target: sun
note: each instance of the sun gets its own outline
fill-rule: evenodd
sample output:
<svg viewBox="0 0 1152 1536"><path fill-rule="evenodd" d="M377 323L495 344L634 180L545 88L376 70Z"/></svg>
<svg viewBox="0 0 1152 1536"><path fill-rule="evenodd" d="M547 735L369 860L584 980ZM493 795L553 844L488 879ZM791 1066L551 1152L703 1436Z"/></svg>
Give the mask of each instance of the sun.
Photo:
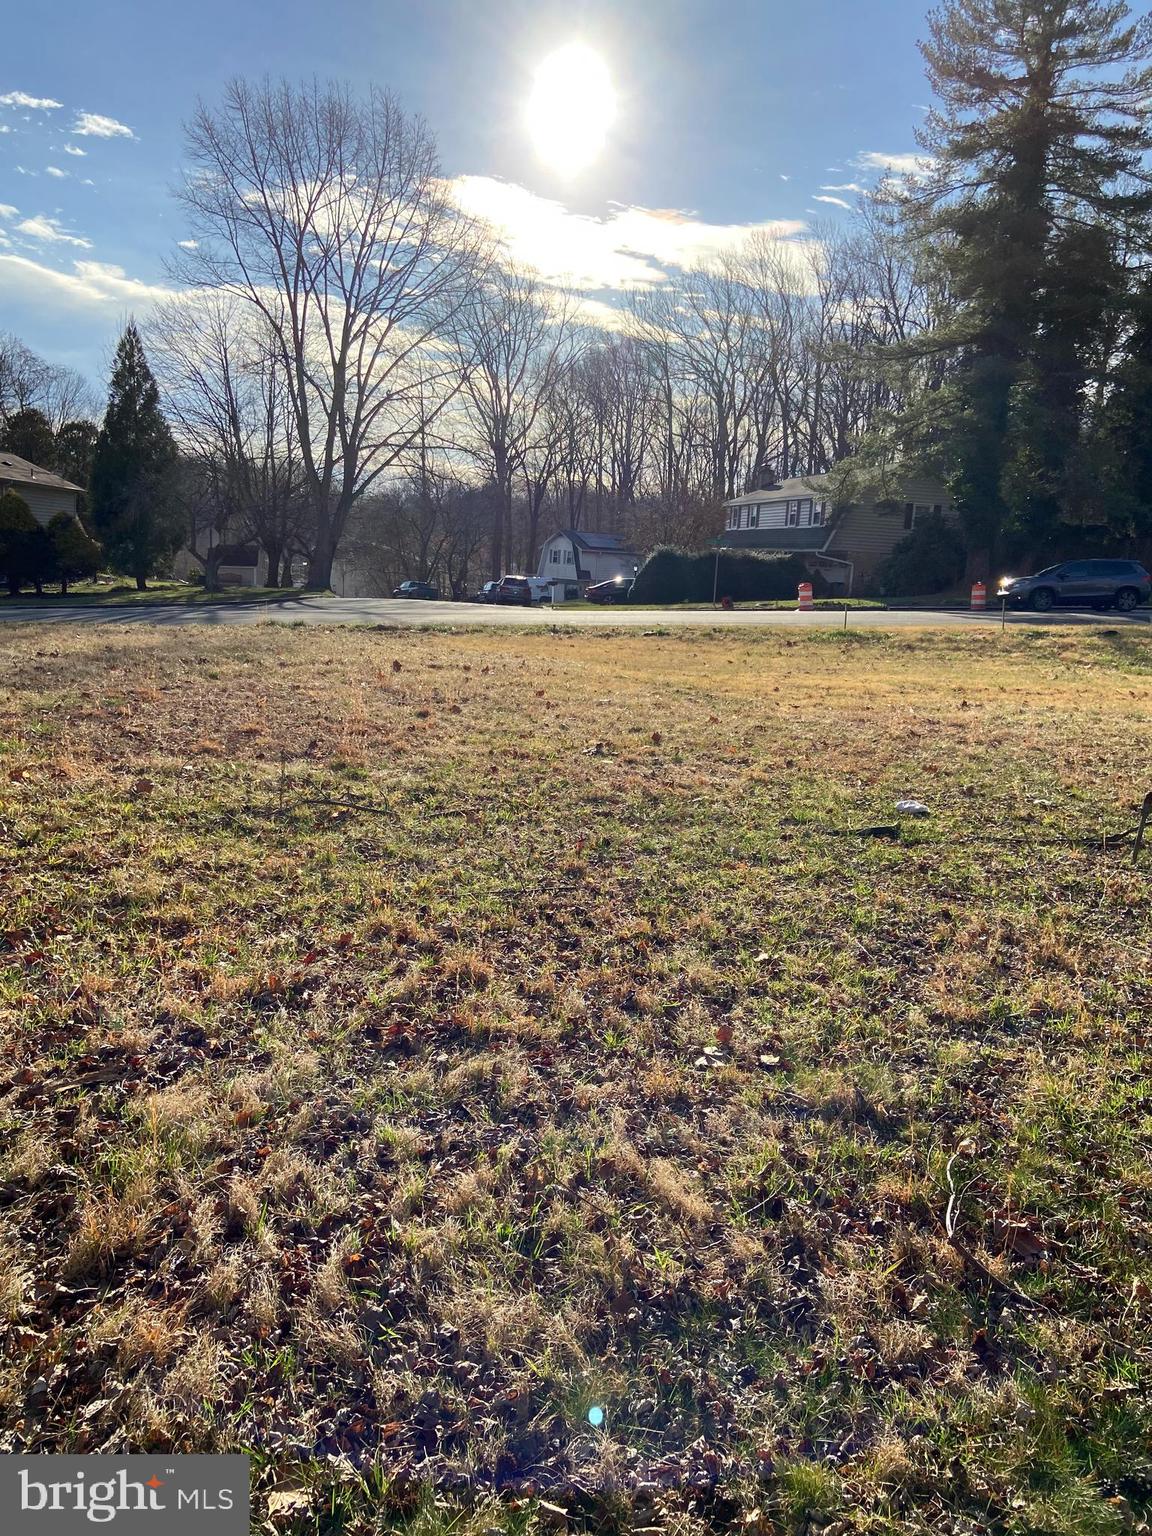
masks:
<svg viewBox="0 0 1152 1536"><path fill-rule="evenodd" d="M538 66L525 113L528 129L538 157L564 178L575 176L593 162L601 151L616 111L616 94L605 60L591 47L575 41L552 52Z"/></svg>

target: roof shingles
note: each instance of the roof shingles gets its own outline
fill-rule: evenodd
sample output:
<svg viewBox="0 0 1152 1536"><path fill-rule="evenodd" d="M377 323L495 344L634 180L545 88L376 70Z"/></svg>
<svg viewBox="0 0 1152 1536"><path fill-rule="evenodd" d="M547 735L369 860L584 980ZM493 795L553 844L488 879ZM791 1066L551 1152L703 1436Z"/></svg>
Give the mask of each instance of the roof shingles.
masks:
<svg viewBox="0 0 1152 1536"><path fill-rule="evenodd" d="M0 450L0 485L34 485L52 489L72 491L83 494L83 488L50 471L44 469L13 453Z"/></svg>

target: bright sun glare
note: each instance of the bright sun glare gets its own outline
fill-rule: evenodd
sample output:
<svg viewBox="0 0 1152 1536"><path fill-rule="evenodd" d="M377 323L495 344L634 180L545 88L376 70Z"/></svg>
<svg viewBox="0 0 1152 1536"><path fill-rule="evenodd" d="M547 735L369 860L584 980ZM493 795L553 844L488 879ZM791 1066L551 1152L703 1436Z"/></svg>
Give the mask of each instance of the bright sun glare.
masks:
<svg viewBox="0 0 1152 1536"><path fill-rule="evenodd" d="M616 110L616 94L605 62L595 50L580 42L567 44L548 55L537 68L526 114L528 128L538 156L561 176L574 176L587 167L600 153Z"/></svg>

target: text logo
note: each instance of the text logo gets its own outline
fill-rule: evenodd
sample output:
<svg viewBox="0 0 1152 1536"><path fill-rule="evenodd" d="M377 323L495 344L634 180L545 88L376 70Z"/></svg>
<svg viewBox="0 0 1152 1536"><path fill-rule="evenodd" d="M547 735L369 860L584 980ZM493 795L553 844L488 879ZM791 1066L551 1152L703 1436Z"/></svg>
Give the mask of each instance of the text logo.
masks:
<svg viewBox="0 0 1152 1536"><path fill-rule="evenodd" d="M213 1536L247 1536L249 1525L249 1465L246 1456L122 1456L53 1454L0 1457L0 1531L43 1536L64 1536L101 1527L139 1536L161 1530L182 1536L211 1532Z"/></svg>

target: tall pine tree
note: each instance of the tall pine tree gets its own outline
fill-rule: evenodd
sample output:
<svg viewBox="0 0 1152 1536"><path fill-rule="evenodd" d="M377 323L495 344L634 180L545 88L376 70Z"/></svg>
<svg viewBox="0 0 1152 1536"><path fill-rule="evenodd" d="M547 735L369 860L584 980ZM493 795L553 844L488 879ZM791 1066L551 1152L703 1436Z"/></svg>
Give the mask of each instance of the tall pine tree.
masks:
<svg viewBox="0 0 1152 1536"><path fill-rule="evenodd" d="M184 528L172 486L177 457L175 444L160 407L159 392L135 324L130 321L118 344L110 385L107 408L93 454L89 503L92 522L100 537L111 568L134 577L138 588L145 591L148 579L171 557L181 543Z"/></svg>
<svg viewBox="0 0 1152 1536"><path fill-rule="evenodd" d="M1054 536L1075 490L1085 390L1099 365L1098 340L1104 311L1123 300L1124 275L1114 254L1121 237L1152 209L1152 193L1132 176L1151 141L1145 104L1152 89L1152 20L1131 21L1124 0L950 0L931 15L922 50L938 101L920 135L932 169L904 195L905 227L929 261L939 264L957 301L953 315L918 344L920 352L950 358L943 387L909 414L904 444L947 476L965 521L974 572L983 571L1006 540L1039 544Z"/></svg>

